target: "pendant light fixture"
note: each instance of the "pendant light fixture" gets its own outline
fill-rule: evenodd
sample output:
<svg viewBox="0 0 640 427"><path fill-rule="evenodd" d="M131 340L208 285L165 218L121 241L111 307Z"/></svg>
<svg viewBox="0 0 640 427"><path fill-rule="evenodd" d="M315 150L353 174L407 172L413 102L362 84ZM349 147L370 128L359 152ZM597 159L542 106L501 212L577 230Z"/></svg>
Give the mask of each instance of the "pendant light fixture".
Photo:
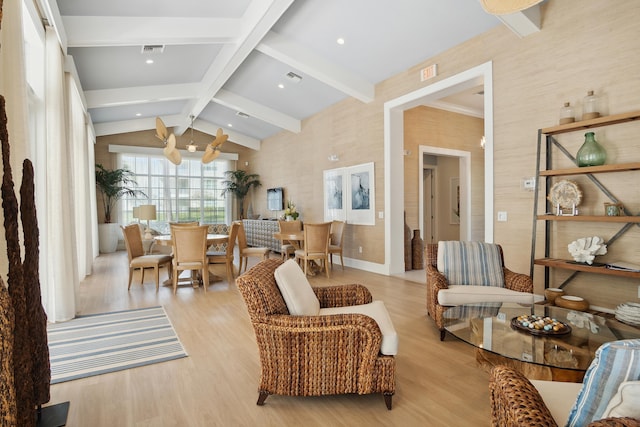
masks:
<svg viewBox="0 0 640 427"><path fill-rule="evenodd" d="M197 151L197 146L194 142L193 140L193 136L194 116L192 115L190 116L191 124L191 135L190 142L187 146L187 150L192 153Z"/></svg>

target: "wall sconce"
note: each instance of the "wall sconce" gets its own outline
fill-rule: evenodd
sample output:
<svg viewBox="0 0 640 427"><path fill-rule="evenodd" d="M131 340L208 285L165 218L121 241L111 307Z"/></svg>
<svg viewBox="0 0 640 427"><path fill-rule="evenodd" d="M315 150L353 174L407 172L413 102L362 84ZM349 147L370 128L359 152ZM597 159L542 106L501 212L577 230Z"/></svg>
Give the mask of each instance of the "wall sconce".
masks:
<svg viewBox="0 0 640 427"><path fill-rule="evenodd" d="M485 136L482 136L480 143L482 149L485 149L486 141Z"/></svg>
<svg viewBox="0 0 640 427"><path fill-rule="evenodd" d="M338 161L339 159L338 155L336 154L330 154L332 155L328 156L328 160L334 162Z"/></svg>

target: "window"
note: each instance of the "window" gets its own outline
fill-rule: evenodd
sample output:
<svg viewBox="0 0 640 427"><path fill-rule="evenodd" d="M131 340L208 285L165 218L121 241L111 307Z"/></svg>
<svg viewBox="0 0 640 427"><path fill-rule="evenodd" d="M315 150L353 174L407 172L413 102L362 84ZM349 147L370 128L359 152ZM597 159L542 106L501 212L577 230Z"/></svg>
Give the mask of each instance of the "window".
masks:
<svg viewBox="0 0 640 427"><path fill-rule="evenodd" d="M217 160L208 164L202 164L199 158L183 157L182 163L177 166L171 163L161 155L120 153L119 158L119 167L125 167L134 172L137 188L146 194L148 198L125 196L120 203L120 223L126 224L133 222L133 207L144 204L152 204L156 206L157 219L150 222L151 227L164 234L169 232L169 222L186 221L199 221L203 223L228 223L229 211L227 197L222 196L222 181L226 179L224 172L232 168L231 161L225 160Z"/></svg>

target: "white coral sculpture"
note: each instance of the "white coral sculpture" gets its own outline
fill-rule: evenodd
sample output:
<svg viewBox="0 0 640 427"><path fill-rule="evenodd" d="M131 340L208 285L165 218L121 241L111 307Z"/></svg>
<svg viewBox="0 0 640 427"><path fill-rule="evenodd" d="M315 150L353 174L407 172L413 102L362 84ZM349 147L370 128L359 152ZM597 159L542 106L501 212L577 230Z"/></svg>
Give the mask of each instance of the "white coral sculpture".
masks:
<svg viewBox="0 0 640 427"><path fill-rule="evenodd" d="M601 237L596 236L590 237L580 238L568 245L568 249L575 261L591 265L596 255L603 255L607 253L606 245Z"/></svg>

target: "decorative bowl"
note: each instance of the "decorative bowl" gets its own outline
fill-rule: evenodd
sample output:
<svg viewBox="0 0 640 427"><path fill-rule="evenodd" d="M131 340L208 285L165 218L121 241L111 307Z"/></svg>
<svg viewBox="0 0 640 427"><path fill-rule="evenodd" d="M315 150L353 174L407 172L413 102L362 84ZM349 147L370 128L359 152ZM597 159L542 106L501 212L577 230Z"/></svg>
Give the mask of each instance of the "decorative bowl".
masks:
<svg viewBox="0 0 640 427"><path fill-rule="evenodd" d="M548 288L544 290L545 299L551 304L554 304L557 297L564 295L564 291L562 289L558 288Z"/></svg>
<svg viewBox="0 0 640 427"><path fill-rule="evenodd" d="M589 303L584 299L580 297L567 295L557 296L555 300L555 305L559 307L574 310L581 311L586 311L589 307Z"/></svg>

